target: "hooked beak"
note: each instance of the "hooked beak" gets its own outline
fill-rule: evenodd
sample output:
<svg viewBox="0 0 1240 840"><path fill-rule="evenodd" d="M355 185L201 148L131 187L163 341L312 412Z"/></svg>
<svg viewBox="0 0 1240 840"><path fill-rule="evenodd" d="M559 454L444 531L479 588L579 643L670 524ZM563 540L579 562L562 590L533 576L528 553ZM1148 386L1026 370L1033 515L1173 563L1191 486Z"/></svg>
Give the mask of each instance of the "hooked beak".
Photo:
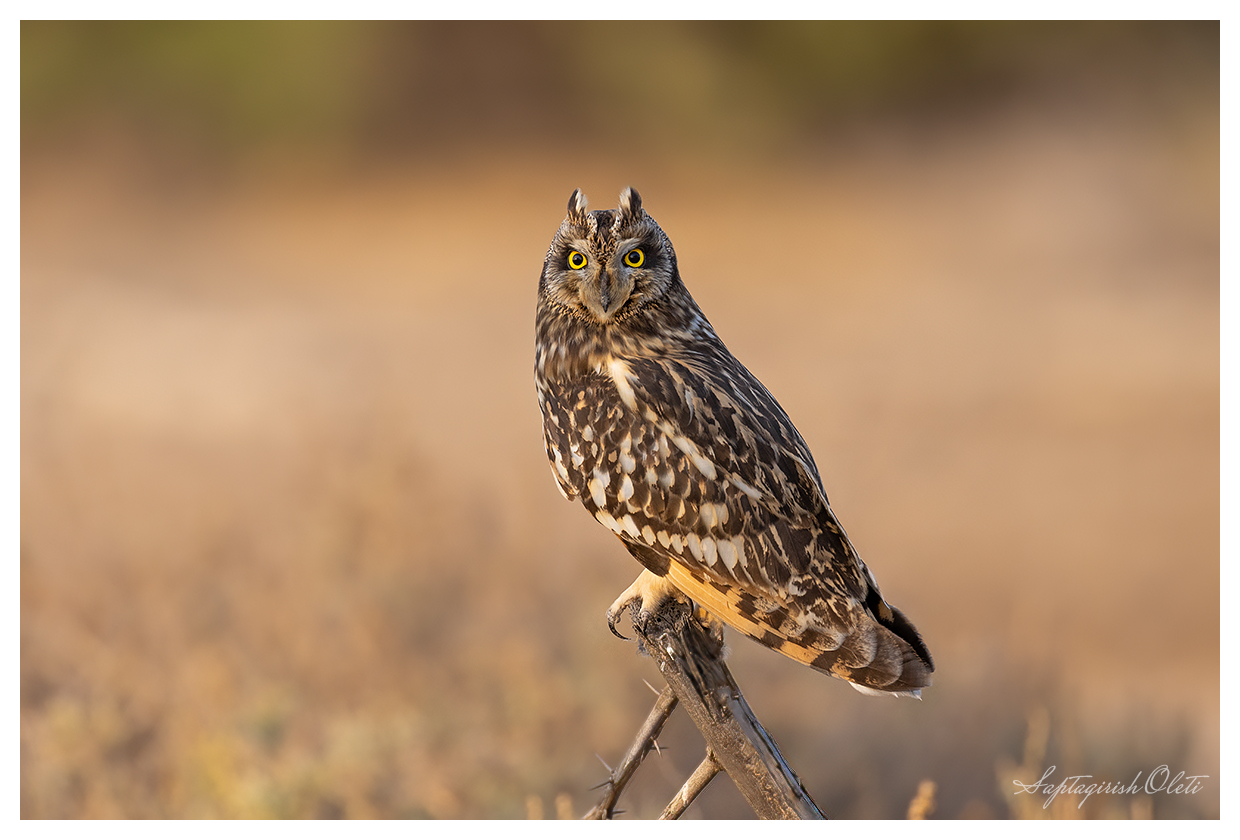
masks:
<svg viewBox="0 0 1240 840"><path fill-rule="evenodd" d="M594 317L601 322L610 321L627 300L632 292L634 285L632 277L625 274L618 276L608 268L602 268L583 283L581 291L581 300Z"/></svg>

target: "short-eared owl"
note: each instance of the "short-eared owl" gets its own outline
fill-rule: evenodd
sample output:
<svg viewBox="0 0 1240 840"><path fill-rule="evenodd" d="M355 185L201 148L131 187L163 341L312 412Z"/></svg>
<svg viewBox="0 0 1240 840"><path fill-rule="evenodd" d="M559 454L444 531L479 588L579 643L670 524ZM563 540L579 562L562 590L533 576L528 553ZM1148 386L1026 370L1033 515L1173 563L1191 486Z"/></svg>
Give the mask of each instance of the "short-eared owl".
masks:
<svg viewBox="0 0 1240 840"><path fill-rule="evenodd" d="M567 499L578 499L597 520L615 533L645 570L607 612L610 627L627 607L642 622L662 599L682 594L736 630L794 659L850 682L862 692L919 695L934 669L930 653L912 624L882 598L875 579L834 517L809 448L775 398L727 349L682 283L671 241L644 208L636 190L622 192L617 210L588 211L585 196L574 190L567 215L551 242L539 281L535 375L548 455L558 487Z"/></svg>

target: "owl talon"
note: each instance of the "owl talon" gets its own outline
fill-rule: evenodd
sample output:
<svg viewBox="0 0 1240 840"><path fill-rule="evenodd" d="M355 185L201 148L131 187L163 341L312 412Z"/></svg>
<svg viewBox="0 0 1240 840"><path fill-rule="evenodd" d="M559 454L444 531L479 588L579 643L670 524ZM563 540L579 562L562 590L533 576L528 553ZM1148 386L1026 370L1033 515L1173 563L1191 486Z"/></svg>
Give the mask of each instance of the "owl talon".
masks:
<svg viewBox="0 0 1240 840"><path fill-rule="evenodd" d="M647 624L660 609L662 604L669 598L684 599L678 589L666 578L658 576L645 569L639 576L613 603L607 610L607 619L609 630L620 639L629 640L616 629L615 625L625 611L629 610L631 623L637 632L643 632Z"/></svg>

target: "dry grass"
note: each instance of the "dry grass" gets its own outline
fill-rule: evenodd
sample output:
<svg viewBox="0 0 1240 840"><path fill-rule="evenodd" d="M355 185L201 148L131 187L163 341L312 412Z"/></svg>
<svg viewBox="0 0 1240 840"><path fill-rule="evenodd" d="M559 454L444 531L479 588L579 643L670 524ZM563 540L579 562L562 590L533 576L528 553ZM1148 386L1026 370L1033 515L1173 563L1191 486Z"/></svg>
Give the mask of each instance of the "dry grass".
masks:
<svg viewBox="0 0 1240 840"><path fill-rule="evenodd" d="M938 659L937 684L920 704L870 698L736 639L732 665L752 704L826 813L841 817L905 817L916 796L933 817L1028 816L1006 777L1048 766L1120 780L1163 764L1211 779L1196 796L1091 797L1080 816L1217 817L1219 810L1219 329L1218 131L1208 108L1168 126L1015 113L934 138L918 150L881 146L832 152L815 164L728 171L701 159L664 166L526 157L462 160L435 175L410 168L328 185L250 179L212 188L144 184L140 165L115 152L26 160L22 212L21 804L23 817L563 817L584 813L603 774L594 753L614 762L647 711L654 669L606 631L601 612L638 570L616 543L557 495L544 460L530 374L534 285L545 246L575 185L604 207L631 181L676 243L687 283L729 345L778 395L815 451L835 508L892 599L919 624ZM671 726L626 802L630 817L657 814L702 755L696 733L684 721ZM736 793L717 780L689 815L746 817Z"/></svg>

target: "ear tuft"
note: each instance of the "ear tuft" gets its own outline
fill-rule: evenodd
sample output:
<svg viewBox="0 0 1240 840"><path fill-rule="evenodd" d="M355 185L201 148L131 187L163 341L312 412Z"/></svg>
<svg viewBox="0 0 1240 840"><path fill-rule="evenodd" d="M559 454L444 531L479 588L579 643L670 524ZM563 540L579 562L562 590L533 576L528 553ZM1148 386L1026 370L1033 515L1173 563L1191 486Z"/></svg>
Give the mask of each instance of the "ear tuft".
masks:
<svg viewBox="0 0 1240 840"><path fill-rule="evenodd" d="M629 186L622 191L619 198L619 207L623 216L630 218L636 218L641 216L642 212L642 201L639 193L633 188Z"/></svg>
<svg viewBox="0 0 1240 840"><path fill-rule="evenodd" d="M587 212L588 204L588 199L579 189L575 189L571 195L568 204L568 213L569 217L577 221L584 220Z"/></svg>

